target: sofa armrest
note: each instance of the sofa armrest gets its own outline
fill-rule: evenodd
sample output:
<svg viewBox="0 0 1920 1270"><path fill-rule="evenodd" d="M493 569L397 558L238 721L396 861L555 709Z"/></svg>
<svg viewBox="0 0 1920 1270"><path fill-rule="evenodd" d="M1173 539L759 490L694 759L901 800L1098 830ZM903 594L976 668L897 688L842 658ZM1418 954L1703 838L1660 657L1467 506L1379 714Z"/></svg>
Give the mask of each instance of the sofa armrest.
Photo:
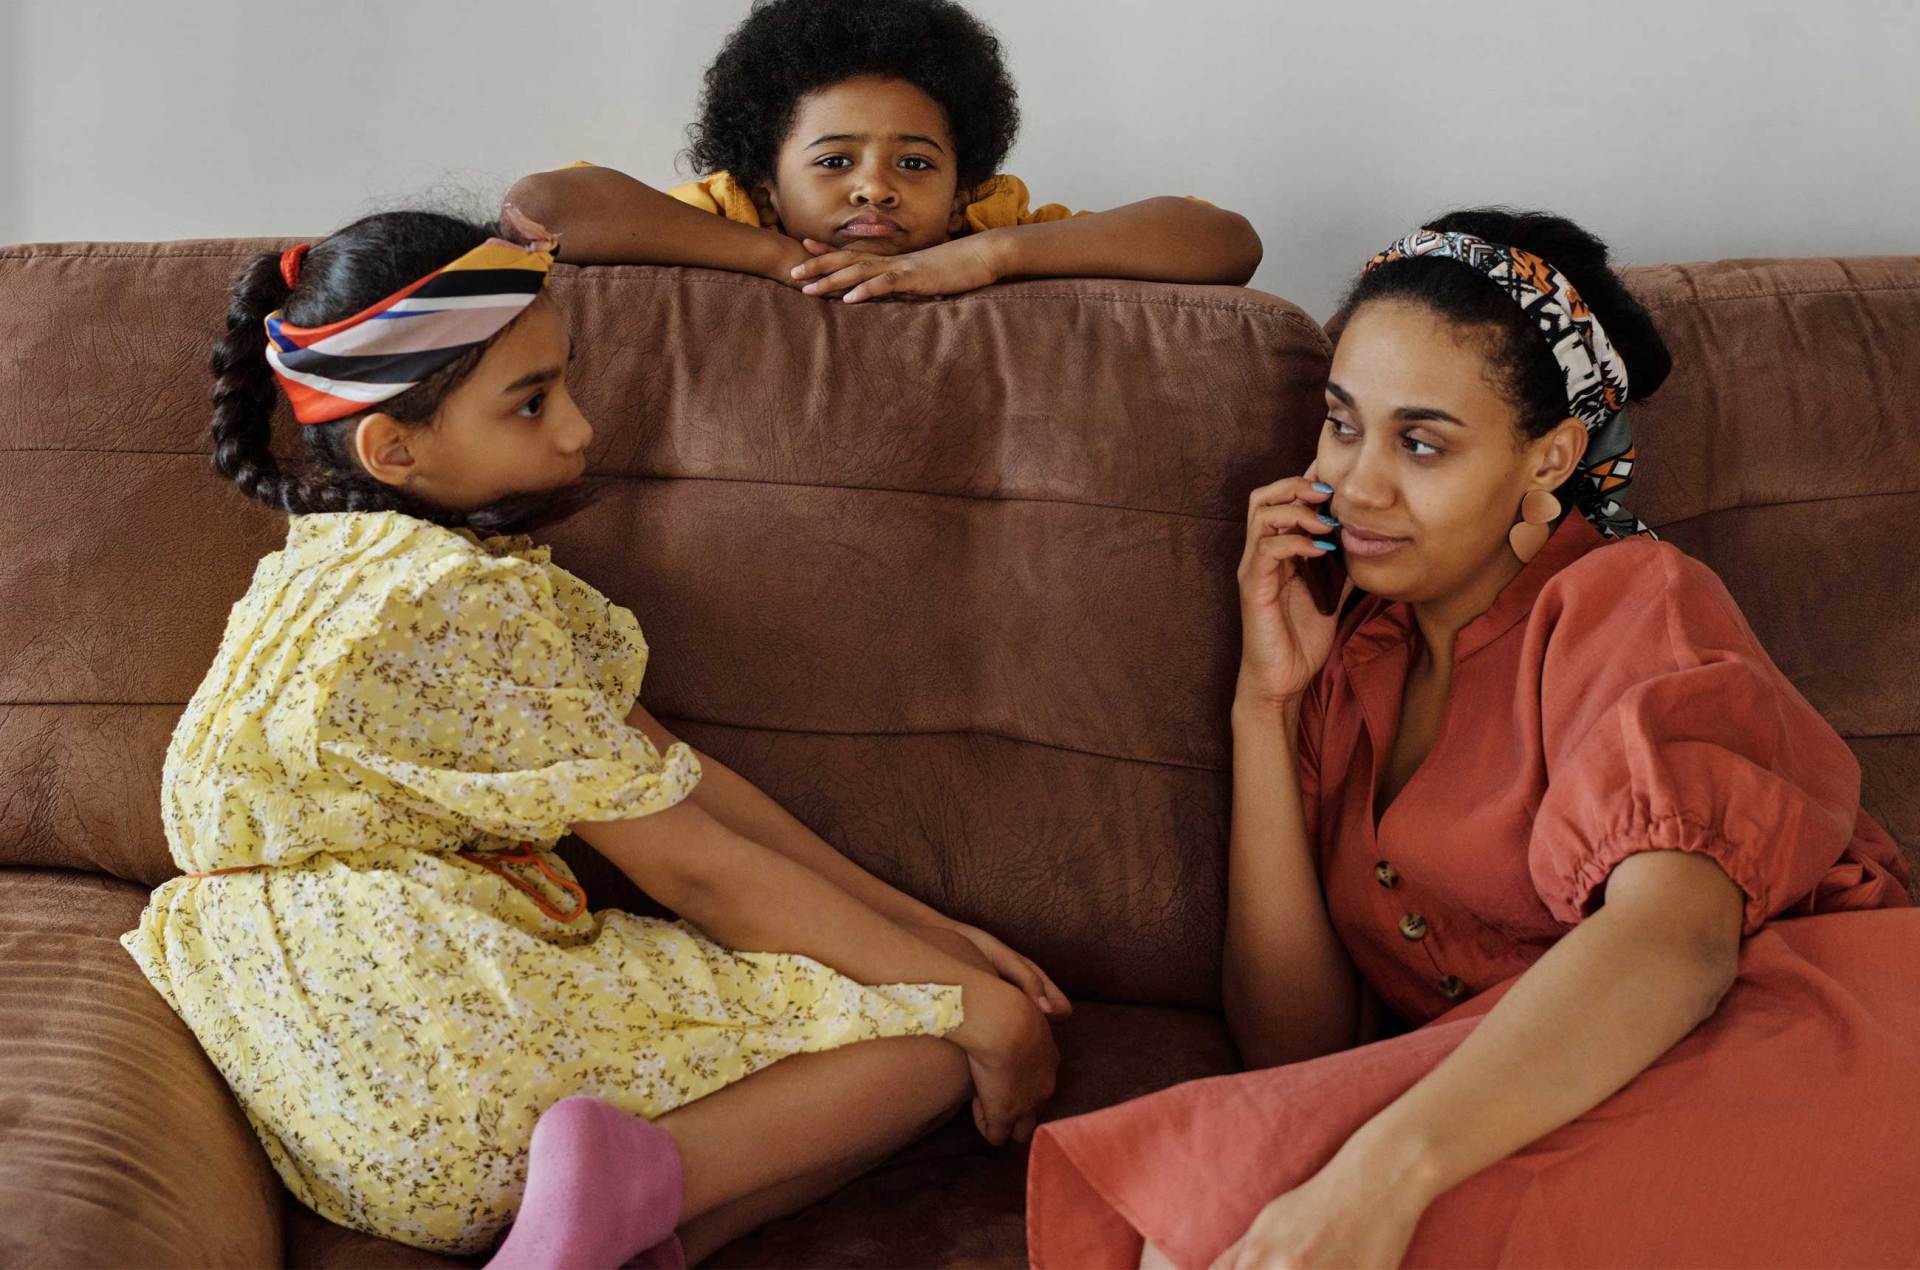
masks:
<svg viewBox="0 0 1920 1270"><path fill-rule="evenodd" d="M279 1264L285 1193L227 1086L187 1031L116 940L135 923L147 896L143 888L102 876L61 870L0 868L0 1212L0 1266L258 1266Z"/></svg>

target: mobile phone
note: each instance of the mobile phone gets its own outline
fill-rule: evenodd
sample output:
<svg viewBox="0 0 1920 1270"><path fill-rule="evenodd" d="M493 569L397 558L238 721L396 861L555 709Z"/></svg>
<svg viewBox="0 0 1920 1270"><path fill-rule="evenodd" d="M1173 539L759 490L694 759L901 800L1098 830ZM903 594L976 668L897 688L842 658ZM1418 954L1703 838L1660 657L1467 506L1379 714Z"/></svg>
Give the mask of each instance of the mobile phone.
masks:
<svg viewBox="0 0 1920 1270"><path fill-rule="evenodd" d="M1333 615L1337 610L1347 579L1347 574L1336 553L1328 553L1322 556L1298 560L1297 567L1318 612L1324 615Z"/></svg>

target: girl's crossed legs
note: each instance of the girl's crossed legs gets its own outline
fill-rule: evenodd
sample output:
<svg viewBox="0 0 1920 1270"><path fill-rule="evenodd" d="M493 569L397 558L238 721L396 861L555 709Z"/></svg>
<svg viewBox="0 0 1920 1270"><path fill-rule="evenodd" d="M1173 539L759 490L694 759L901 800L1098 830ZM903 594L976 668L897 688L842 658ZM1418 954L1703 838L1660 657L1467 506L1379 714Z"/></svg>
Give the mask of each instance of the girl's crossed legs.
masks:
<svg viewBox="0 0 1920 1270"><path fill-rule="evenodd" d="M591 1098L567 1098L544 1114L533 1137L526 1202L489 1270L533 1270L537 1267L618 1266L678 1232L688 1261L696 1263L732 1240L766 1223L816 1202L942 1123L966 1102L972 1084L966 1057L958 1047L937 1037L921 1036L873 1040L788 1058L648 1123ZM925 935L973 964L986 961L965 939Z"/></svg>

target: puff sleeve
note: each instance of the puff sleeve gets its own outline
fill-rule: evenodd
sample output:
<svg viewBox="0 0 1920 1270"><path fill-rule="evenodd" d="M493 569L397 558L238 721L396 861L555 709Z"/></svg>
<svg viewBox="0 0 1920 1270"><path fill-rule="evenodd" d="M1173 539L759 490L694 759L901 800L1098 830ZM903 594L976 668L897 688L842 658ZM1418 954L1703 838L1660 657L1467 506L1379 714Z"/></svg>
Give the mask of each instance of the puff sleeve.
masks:
<svg viewBox="0 0 1920 1270"><path fill-rule="evenodd" d="M1531 833L1527 858L1534 886L1555 918L1572 925L1597 908L1612 869L1629 855L1648 850L1689 850L1712 857L1745 893L1745 934L1807 896L1846 853L1859 811L1860 769L1846 744L1771 662L1721 582L1709 569L1661 543L1624 543L1598 550L1556 579L1540 600L1551 623L1541 661L1540 714L1547 787Z"/></svg>
<svg viewBox="0 0 1920 1270"><path fill-rule="evenodd" d="M423 831L438 826L451 844L475 835L542 844L558 840L573 822L634 818L669 808L688 796L699 778L698 758L683 744L663 754L623 720L627 703L611 699L583 661L563 620L544 572L519 560L467 557L441 563L434 576L393 592L334 666L318 704L315 739L321 761Z"/></svg>
<svg viewBox="0 0 1920 1270"><path fill-rule="evenodd" d="M670 197L711 214L718 215L732 222L753 227L762 227L759 211L750 192L738 183L729 172L722 171L665 190Z"/></svg>
<svg viewBox="0 0 1920 1270"><path fill-rule="evenodd" d="M1037 208L1031 207L1028 187L1020 178L1006 174L1000 174L985 180L975 192L975 199L964 208L969 232L979 232L990 229L1058 221L1089 214L1083 211L1077 212L1061 204L1045 204Z"/></svg>

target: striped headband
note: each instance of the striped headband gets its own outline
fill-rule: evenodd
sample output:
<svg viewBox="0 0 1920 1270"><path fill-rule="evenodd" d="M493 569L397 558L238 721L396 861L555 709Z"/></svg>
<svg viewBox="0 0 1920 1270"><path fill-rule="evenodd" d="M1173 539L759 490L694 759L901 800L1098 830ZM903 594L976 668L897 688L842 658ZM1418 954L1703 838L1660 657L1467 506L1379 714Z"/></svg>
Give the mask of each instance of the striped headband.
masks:
<svg viewBox="0 0 1920 1270"><path fill-rule="evenodd" d="M267 358L301 425L321 424L344 418L405 392L505 328L540 294L553 263L552 240L524 246L496 237L351 317L310 329L289 324L278 310L266 317ZM282 255L282 275L293 286L307 246L303 244Z"/></svg>
<svg viewBox="0 0 1920 1270"><path fill-rule="evenodd" d="M1631 428L1627 419L1628 381L1626 365L1569 279L1538 256L1519 248L1494 244L1469 234L1422 229L1397 241L1367 263L1366 272L1392 261L1422 257L1448 258L1475 269L1496 284L1532 319L1564 375L1569 414L1585 423L1589 436L1580 476L1584 479L1574 502L1606 537L1620 538L1652 532L1613 497L1631 481L1635 456Z"/></svg>

